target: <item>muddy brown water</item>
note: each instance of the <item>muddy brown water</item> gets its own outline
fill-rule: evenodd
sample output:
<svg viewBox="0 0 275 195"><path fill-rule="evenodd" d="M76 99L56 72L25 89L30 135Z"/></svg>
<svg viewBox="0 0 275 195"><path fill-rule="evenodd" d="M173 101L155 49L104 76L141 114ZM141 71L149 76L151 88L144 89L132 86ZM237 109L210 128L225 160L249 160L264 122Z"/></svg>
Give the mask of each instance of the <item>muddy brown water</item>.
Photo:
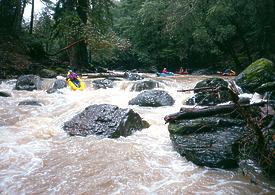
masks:
<svg viewBox="0 0 275 195"><path fill-rule="evenodd" d="M130 91L134 81L116 81L115 88L94 90L90 79L84 79L88 89L81 91L73 91L69 88L61 89L61 93L47 94L45 90L28 92L12 90L15 84L13 80L3 82L0 86L0 90L10 92L12 97L5 98L0 96L0 194L136 194L270 194L274 193L274 187L262 180L262 185L256 185L250 182L250 177L242 174L240 170L222 170L196 166L174 151L169 137L169 133L163 119L165 115L179 111L186 99L191 96L193 92L180 93L176 90L193 88L197 82L207 77L199 76L184 76L161 78L153 78L161 82L161 89L168 91L176 101L172 107L144 108L137 106L129 106L128 101L139 93ZM82 137L70 137L62 129L62 125L89 105L102 103L113 104L123 108L131 108L152 125L148 128L135 133L128 137L121 137L117 139L100 139L94 136ZM18 106L19 101L32 99L41 102L42 106ZM48 88L51 82L47 81L44 88Z"/></svg>

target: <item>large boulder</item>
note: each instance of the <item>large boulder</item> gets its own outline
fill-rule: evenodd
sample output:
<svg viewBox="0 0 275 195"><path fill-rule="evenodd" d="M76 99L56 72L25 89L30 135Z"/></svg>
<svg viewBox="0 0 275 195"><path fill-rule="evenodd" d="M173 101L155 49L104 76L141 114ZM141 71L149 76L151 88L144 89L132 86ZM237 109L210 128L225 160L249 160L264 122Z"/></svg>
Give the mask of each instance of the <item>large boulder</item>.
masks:
<svg viewBox="0 0 275 195"><path fill-rule="evenodd" d="M168 129L170 133L170 137L172 141L174 147L179 154L186 157L186 159L191 161L196 164L200 166L205 166L217 168L233 168L238 166L238 150L237 148L238 142L244 135L246 130L243 120L226 119L219 117L207 117L205 118L186 120L175 121L169 124Z"/></svg>
<svg viewBox="0 0 275 195"><path fill-rule="evenodd" d="M175 101L166 91L160 90L151 90L149 91L145 91L141 93L136 97L129 101L129 105L137 105L147 107L154 107L167 106L171 106L173 105Z"/></svg>
<svg viewBox="0 0 275 195"><path fill-rule="evenodd" d="M121 136L125 136L125 137L130 135L134 132L141 129L150 127L146 121L143 121L141 117L131 109L122 109L114 105L100 104L102 105L92 105L88 107L82 112L74 117L69 121L64 123L63 129L70 135L77 135L82 136L93 135L97 135L102 137L113 138L117 138Z"/></svg>
<svg viewBox="0 0 275 195"><path fill-rule="evenodd" d="M17 80L15 88L17 90L29 90L27 91L37 90L41 89L41 83L42 85L41 78L39 76L33 75L24 75L20 76Z"/></svg>
<svg viewBox="0 0 275 195"><path fill-rule="evenodd" d="M150 80L146 80L148 81L138 81L132 86L131 91L137 91L150 90L155 88L159 88L160 86L158 82L156 81Z"/></svg>
<svg viewBox="0 0 275 195"><path fill-rule="evenodd" d="M195 94L194 96L187 100L186 104L189 105L193 105L197 104L201 106L213 106L222 103L227 102L231 100L231 97L228 91L224 90L223 91L219 91L219 93L216 93L210 90L205 90L201 91L197 90L200 88L211 87L214 89L218 87L227 87L228 85L228 83L224 80L220 78L208 78L196 84L194 92Z"/></svg>
<svg viewBox="0 0 275 195"><path fill-rule="evenodd" d="M93 85L93 88L97 89L104 88L102 89L113 88L114 86L114 82L112 80L106 79L98 79L100 80L96 80L92 81Z"/></svg>
<svg viewBox="0 0 275 195"><path fill-rule="evenodd" d="M255 89L266 83L275 81L275 67L273 63L271 61L264 58L261 58L253 63L249 66L241 73L235 78L236 84L240 86L241 88L250 92L255 92Z"/></svg>

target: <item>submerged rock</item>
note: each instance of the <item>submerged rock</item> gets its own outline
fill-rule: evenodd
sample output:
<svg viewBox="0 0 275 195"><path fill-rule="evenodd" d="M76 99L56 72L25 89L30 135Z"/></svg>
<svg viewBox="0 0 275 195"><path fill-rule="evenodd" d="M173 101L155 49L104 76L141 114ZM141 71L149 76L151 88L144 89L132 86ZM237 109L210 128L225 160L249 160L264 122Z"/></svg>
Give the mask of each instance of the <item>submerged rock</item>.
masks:
<svg viewBox="0 0 275 195"><path fill-rule="evenodd" d="M41 89L41 85L42 83L40 77L35 75L23 75L21 76L20 76L17 80L15 88L17 90L29 90L27 91L37 90Z"/></svg>
<svg viewBox="0 0 275 195"><path fill-rule="evenodd" d="M129 101L129 105L137 105L147 107L154 107L167 106L171 106L173 105L175 101L166 91L158 90L151 90L149 91L145 91L141 93L136 97Z"/></svg>
<svg viewBox="0 0 275 195"><path fill-rule="evenodd" d="M250 65L240 74L235 78L236 84L240 86L241 88L250 92L255 92L255 89L266 83L275 81L275 67L273 63L271 61L264 58L261 58Z"/></svg>
<svg viewBox="0 0 275 195"><path fill-rule="evenodd" d="M244 135L246 130L244 126L244 121L240 120L232 119L225 119L218 117L208 117L199 119L185 120L175 121L169 124L168 128L170 133L170 137L175 148L177 152L178 152L187 159L200 166L205 166L217 168L233 168L238 166L238 155L239 153L237 148L238 142Z"/></svg>
<svg viewBox="0 0 275 195"><path fill-rule="evenodd" d="M18 105L18 106L23 105L39 106L42 106L41 103L35 100L24 100L26 101L21 101Z"/></svg>
<svg viewBox="0 0 275 195"><path fill-rule="evenodd" d="M144 79L144 78L136 73L126 72L125 71L124 76L125 78L131 81L140 80Z"/></svg>
<svg viewBox="0 0 275 195"><path fill-rule="evenodd" d="M136 113L131 109L122 109L114 105L103 104L99 105L92 105L88 107L81 113L77 115L71 120L64 123L63 129L70 135L77 135L82 136L93 135L97 135L102 137L113 138L117 138L121 136L125 136L125 137L130 135L134 132L149 127L149 124L145 121Z"/></svg>
<svg viewBox="0 0 275 195"><path fill-rule="evenodd" d="M106 79L98 79L100 80L95 80L91 83L93 83L93 88L97 89L104 88L102 89L113 88L114 86L114 82L112 80Z"/></svg>
<svg viewBox="0 0 275 195"><path fill-rule="evenodd" d="M150 90L155 88L159 88L160 86L160 85L157 81L149 80L147 81L139 81L134 84L131 89L131 91L137 91Z"/></svg>
<svg viewBox="0 0 275 195"><path fill-rule="evenodd" d="M3 91L0 91L0 96L3 97L11 97L12 96L11 93Z"/></svg>
<svg viewBox="0 0 275 195"><path fill-rule="evenodd" d="M58 80L55 80L53 85L49 90L48 88L47 93L53 93L57 91L59 89L61 89L67 87L67 85L66 81L61 79L56 79Z"/></svg>

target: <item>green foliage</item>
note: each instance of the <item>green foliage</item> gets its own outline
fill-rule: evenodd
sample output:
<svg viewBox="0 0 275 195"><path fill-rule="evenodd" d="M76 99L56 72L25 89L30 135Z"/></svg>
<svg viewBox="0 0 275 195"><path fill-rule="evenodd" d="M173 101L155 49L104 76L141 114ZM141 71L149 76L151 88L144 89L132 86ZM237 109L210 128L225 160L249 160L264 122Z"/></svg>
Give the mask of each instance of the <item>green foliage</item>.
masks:
<svg viewBox="0 0 275 195"><path fill-rule="evenodd" d="M271 44L275 43L275 0L250 1L246 0L129 0L114 1L110 0L58 0L55 5L52 0L42 0L47 7L34 25L34 37L29 41L35 45L42 45L46 53L54 53L71 44L77 42L77 44L68 48L66 53L61 53L61 59L70 60L70 64L78 64L83 67L88 67L89 63L113 67L121 66L143 68L157 67L161 69L164 65L171 70L175 70L182 66L190 68L201 67L208 67L212 65L235 64L236 69L242 70L254 60L263 57L274 59L275 47ZM31 2L26 0L0 0L0 19L1 31L16 34L21 30L22 17L26 4Z"/></svg>
<svg viewBox="0 0 275 195"><path fill-rule="evenodd" d="M141 0L137 1L125 0L121 0L115 12L114 29L123 37L129 39L135 53L144 64L159 64L173 63L172 67L176 67L180 64L187 63L191 66L207 66L210 64L224 64L225 60L235 64L236 68L241 69L253 60L264 55L268 56L271 52L273 47L266 40L274 40L274 22L270 21L275 18L274 11L274 2L271 0L258 1L238 0L204 0L200 1L194 0ZM265 14L263 10L267 10L269 14ZM263 52L259 56L259 51Z"/></svg>

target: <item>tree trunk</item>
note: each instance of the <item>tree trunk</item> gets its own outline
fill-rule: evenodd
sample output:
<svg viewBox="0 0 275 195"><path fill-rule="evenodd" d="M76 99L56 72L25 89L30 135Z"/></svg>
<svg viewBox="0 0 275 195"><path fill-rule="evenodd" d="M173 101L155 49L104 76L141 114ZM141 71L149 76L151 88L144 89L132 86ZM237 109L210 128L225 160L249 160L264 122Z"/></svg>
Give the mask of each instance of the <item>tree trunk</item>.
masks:
<svg viewBox="0 0 275 195"><path fill-rule="evenodd" d="M236 65L238 69L241 69L241 64L234 49L231 44L232 43L226 43L226 48L227 46L228 51Z"/></svg>
<svg viewBox="0 0 275 195"><path fill-rule="evenodd" d="M87 45L84 39L83 41L82 41L76 46L77 54L77 66L80 68L89 68L88 56Z"/></svg>
<svg viewBox="0 0 275 195"><path fill-rule="evenodd" d="M32 0L32 4L31 2L32 6L31 12L30 25L29 34L32 34L33 32L33 27L34 13L34 0Z"/></svg>
<svg viewBox="0 0 275 195"><path fill-rule="evenodd" d="M77 59L78 57L78 66L82 68L89 68L89 60L88 53L87 44L85 40L82 40L77 46L78 54ZM87 0L81 0L83 1L78 1L77 12L79 17L84 24L85 25L87 25L87 21L88 17L87 18L89 7L89 1Z"/></svg>
<svg viewBox="0 0 275 195"><path fill-rule="evenodd" d="M16 34L21 31L21 24L23 15L22 14L22 0L16 0L16 7L13 20L12 25L12 33Z"/></svg>

